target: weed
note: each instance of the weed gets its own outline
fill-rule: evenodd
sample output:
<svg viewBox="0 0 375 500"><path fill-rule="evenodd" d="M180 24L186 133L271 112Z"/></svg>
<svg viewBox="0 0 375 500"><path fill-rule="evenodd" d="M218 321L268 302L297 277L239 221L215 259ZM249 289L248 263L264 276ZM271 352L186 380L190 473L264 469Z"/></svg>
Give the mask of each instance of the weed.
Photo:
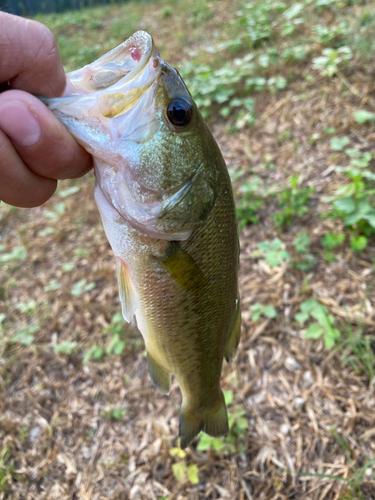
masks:
<svg viewBox="0 0 375 500"><path fill-rule="evenodd" d="M8 486L12 481L12 477L13 473L15 467L12 458L12 448L9 446L4 446L0 451L0 494L3 493L5 494L7 492Z"/></svg>
<svg viewBox="0 0 375 500"><path fill-rule="evenodd" d="M38 306L37 302L33 299L30 299L26 302L19 302L16 306L16 307L21 313L26 315L29 316L34 314Z"/></svg>
<svg viewBox="0 0 375 500"><path fill-rule="evenodd" d="M355 121L359 124L363 124L368 122L373 123L375 122L375 113L367 111L368 110L356 110L353 116Z"/></svg>
<svg viewBox="0 0 375 500"><path fill-rule="evenodd" d="M95 282L91 282L87 283L87 280L84 278L73 284L70 293L75 297L77 297L81 295L85 292L91 291L96 286Z"/></svg>
<svg viewBox="0 0 375 500"><path fill-rule="evenodd" d="M325 258L328 263L333 262L334 258L333 250L344 242L345 238L345 234L341 233L336 234L332 232L325 234L321 239L321 241L323 246L326 250L325 254Z"/></svg>
<svg viewBox="0 0 375 500"><path fill-rule="evenodd" d="M331 215L342 219L345 226L349 228L354 234L351 240L352 250L359 251L366 247L367 243L367 238L375 234L375 188L373 184L375 180L375 174L369 167L371 161L374 155L370 152L361 152L356 149L349 148L344 151L350 158L350 163L348 167L336 167L336 171L344 174L350 179L350 183L342 186L335 191L334 195L325 200L333 202L333 212ZM358 238L363 235L366 238Z"/></svg>
<svg viewBox="0 0 375 500"><path fill-rule="evenodd" d="M340 337L340 331L334 327L335 320L333 315L329 315L327 308L315 299L311 299L302 303L300 307L300 312L293 317L302 325L308 320L316 320L311 323L305 332L306 338L317 339L323 336L324 342L327 349L331 349Z"/></svg>
<svg viewBox="0 0 375 500"><path fill-rule="evenodd" d="M127 410L126 409L118 408L108 408L108 409L104 411L103 416L105 419L114 420L119 420L117 421L123 420Z"/></svg>
<svg viewBox="0 0 375 500"><path fill-rule="evenodd" d="M62 354L70 355L78 350L78 343L74 341L70 341L66 340L62 342L61 343L54 346L54 352L57 354L61 353Z"/></svg>
<svg viewBox="0 0 375 500"><path fill-rule="evenodd" d="M343 22L336 26L325 26L320 24L313 27L313 31L315 34L314 40L321 44L326 46L330 46L336 48L340 47L343 43L344 38L348 35L348 29L346 24L347 23Z"/></svg>
<svg viewBox="0 0 375 500"><path fill-rule="evenodd" d="M85 353L83 358L83 362L86 363L91 359L95 361L99 361L106 355L114 354L117 355L121 355L125 347L126 343L124 337L124 333L123 329L125 322L120 312L113 315L113 316L110 324L105 328L105 332L112 334L104 348L95 344L90 347Z"/></svg>
<svg viewBox="0 0 375 500"><path fill-rule="evenodd" d="M272 319L276 318L277 314L275 309L274 306L270 305L263 306L263 305L259 303L254 304L250 306L251 315L251 319L254 321L258 321L259 319L262 315L268 318Z"/></svg>
<svg viewBox="0 0 375 500"><path fill-rule="evenodd" d="M335 151L341 151L343 150L345 146L347 146L350 142L349 138L345 136L341 137L333 137L335 138L331 139L330 144L331 149Z"/></svg>
<svg viewBox="0 0 375 500"><path fill-rule="evenodd" d="M55 291L61 288L62 285L55 279L51 279L48 285L47 285L43 287L43 291L47 292L51 291Z"/></svg>
<svg viewBox="0 0 375 500"><path fill-rule="evenodd" d="M169 452L172 457L177 460L172 466L172 470L173 474L177 481L182 482L188 481L192 484L198 484L199 482L198 468L196 464L187 464L185 459L186 457L186 452L179 447L172 448Z"/></svg>
<svg viewBox="0 0 375 500"><path fill-rule="evenodd" d="M294 239L293 243L297 257L293 261L293 265L298 269L302 271L308 271L312 269L316 264L316 259L309 251L310 240L311 242L310 236L305 233L302 233Z"/></svg>
<svg viewBox="0 0 375 500"><path fill-rule="evenodd" d="M313 187L307 187L299 188L298 186L299 176L292 176L289 180L290 187L285 188L281 192L277 194L280 211L273 216L276 226L281 228L290 225L296 217L302 217L308 210L307 204L310 202L310 196L313 191Z"/></svg>
<svg viewBox="0 0 375 500"><path fill-rule="evenodd" d="M109 332L112 336L112 337L106 347L106 354L112 354L121 355L125 347L124 332L123 328L125 323L121 313L117 313L113 315L110 325L105 329L105 332Z"/></svg>
<svg viewBox="0 0 375 500"><path fill-rule="evenodd" d="M352 52L349 46L343 46L337 49L330 48L326 48L322 50L322 55L313 59L313 69L317 70L322 76L326 76L331 77L335 76L339 70L339 66L347 65L352 58Z"/></svg>
<svg viewBox="0 0 375 500"><path fill-rule="evenodd" d="M219 438L211 437L204 433L200 434L197 446L197 451L206 451L211 449L224 455L227 455L233 453L241 453L245 450L244 441L248 426L248 422L246 416L246 412L244 408L239 408L232 411L228 410L228 420L229 432L226 437ZM233 402L233 391L224 391L224 395L227 407Z"/></svg>
<svg viewBox="0 0 375 500"><path fill-rule="evenodd" d="M340 339L340 347L342 354L342 362L353 369L357 375L365 375L369 379L371 384L375 385L375 353L373 347L373 338L365 338L365 328L360 324L356 325L356 330L348 321L346 325L343 329L343 333Z"/></svg>
<svg viewBox="0 0 375 500"><path fill-rule="evenodd" d="M66 207L64 202L60 202L54 206L54 210L46 210L45 213L46 218L51 222L56 222L62 217L65 212Z"/></svg>
<svg viewBox="0 0 375 500"><path fill-rule="evenodd" d="M368 240L365 236L352 236L350 239L350 246L352 250L359 253L360 252L367 246Z"/></svg>
<svg viewBox="0 0 375 500"><path fill-rule="evenodd" d="M15 335L11 337L10 341L12 342L21 344L26 345L30 345L34 342L35 338L35 333L37 333L40 329L40 328L39 324L32 324L28 325L25 325L20 328L19 329Z"/></svg>
<svg viewBox="0 0 375 500"><path fill-rule="evenodd" d="M346 435L342 436L333 428L331 428L331 432L332 436L342 449L352 470L352 474L347 478L345 478L347 485L347 490L342 500L366 500L362 492L361 483L364 476L368 469L372 471L372 475L374 475L373 470L373 466L375 463L375 459L371 459L366 456L367 460L362 467L358 468L358 465L352 460L352 444Z"/></svg>
<svg viewBox="0 0 375 500"><path fill-rule="evenodd" d="M261 209L264 203L264 199L258 194L263 191L261 178L255 176L250 180L245 182L239 190L242 196L236 206L236 211L240 229L241 229L247 225L257 223L259 219L257 214L259 209Z"/></svg>
<svg viewBox="0 0 375 500"><path fill-rule="evenodd" d="M102 359L104 355L104 351L102 347L95 345L93 345L88 349L84 355L83 359L83 363L87 363L91 359L98 361Z"/></svg>
<svg viewBox="0 0 375 500"><path fill-rule="evenodd" d="M13 261L24 261L27 255L27 253L26 249L22 246L18 246L13 248L12 252L4 253L0 254L0 265L3 264L7 264ZM5 249L3 246L2 249L0 247L0 252L4 251Z"/></svg>
<svg viewBox="0 0 375 500"><path fill-rule="evenodd" d="M259 250L253 253L253 257L263 256L267 262L271 267L275 267L280 265L284 262L290 260L290 256L288 252L284 249L284 245L279 238L276 238L270 242L265 241L258 244Z"/></svg>

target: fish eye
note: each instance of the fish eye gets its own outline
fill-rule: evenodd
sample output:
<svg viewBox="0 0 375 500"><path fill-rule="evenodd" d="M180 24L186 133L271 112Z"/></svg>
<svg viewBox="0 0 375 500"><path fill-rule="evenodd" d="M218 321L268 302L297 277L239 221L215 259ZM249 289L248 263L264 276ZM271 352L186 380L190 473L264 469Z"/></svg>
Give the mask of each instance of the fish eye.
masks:
<svg viewBox="0 0 375 500"><path fill-rule="evenodd" d="M167 110L167 116L169 120L173 125L181 127L187 125L191 122L192 116L192 104L186 99L179 97L172 100L169 104Z"/></svg>

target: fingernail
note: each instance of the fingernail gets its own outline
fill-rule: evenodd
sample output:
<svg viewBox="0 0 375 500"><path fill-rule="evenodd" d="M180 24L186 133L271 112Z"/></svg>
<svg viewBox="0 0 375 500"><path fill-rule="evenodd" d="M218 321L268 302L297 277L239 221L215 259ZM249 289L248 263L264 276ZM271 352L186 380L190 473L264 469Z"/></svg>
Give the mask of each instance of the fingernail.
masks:
<svg viewBox="0 0 375 500"><path fill-rule="evenodd" d="M23 102L17 101L10 101L12 102L2 104L0 107L0 127L4 132L16 145L25 146L30 146L34 144L39 140L41 132L40 125L27 106Z"/></svg>

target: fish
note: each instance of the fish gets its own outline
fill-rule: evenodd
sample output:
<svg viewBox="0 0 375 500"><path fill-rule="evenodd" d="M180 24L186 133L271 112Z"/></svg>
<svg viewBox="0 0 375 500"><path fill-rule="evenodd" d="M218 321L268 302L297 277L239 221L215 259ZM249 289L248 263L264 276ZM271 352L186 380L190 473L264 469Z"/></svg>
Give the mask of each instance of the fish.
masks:
<svg viewBox="0 0 375 500"><path fill-rule="evenodd" d="M219 148L178 71L162 60L150 34L139 30L124 42L91 64L66 75L75 91L67 96L42 100L93 157L96 181L94 195L106 234L117 262L117 274L123 318L129 322L134 316L145 343L149 374L154 385L164 394L170 394L172 373L183 392L179 426L180 447L185 449L202 430L213 437L226 435L229 431L226 405L220 382L224 357L229 362L234 358L240 339L241 315L238 287L239 243L234 199L229 174Z"/></svg>

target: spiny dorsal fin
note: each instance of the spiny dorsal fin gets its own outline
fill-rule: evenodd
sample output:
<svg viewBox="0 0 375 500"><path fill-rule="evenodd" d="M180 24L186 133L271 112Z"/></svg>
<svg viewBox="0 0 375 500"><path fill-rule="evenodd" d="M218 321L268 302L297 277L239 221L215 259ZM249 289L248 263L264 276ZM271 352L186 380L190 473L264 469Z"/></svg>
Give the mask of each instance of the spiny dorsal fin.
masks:
<svg viewBox="0 0 375 500"><path fill-rule="evenodd" d="M120 258L116 257L117 267L117 273L119 289L119 294L121 302L122 308L122 314L124 318L129 323L134 315L137 305L137 301L130 279L129 271L125 263Z"/></svg>
<svg viewBox="0 0 375 500"><path fill-rule="evenodd" d="M195 262L193 258L180 247L179 243L175 242L171 242L166 253L161 256L156 256L157 260L163 265L171 276L183 289L191 291L199 291L206 281L204 275Z"/></svg>

